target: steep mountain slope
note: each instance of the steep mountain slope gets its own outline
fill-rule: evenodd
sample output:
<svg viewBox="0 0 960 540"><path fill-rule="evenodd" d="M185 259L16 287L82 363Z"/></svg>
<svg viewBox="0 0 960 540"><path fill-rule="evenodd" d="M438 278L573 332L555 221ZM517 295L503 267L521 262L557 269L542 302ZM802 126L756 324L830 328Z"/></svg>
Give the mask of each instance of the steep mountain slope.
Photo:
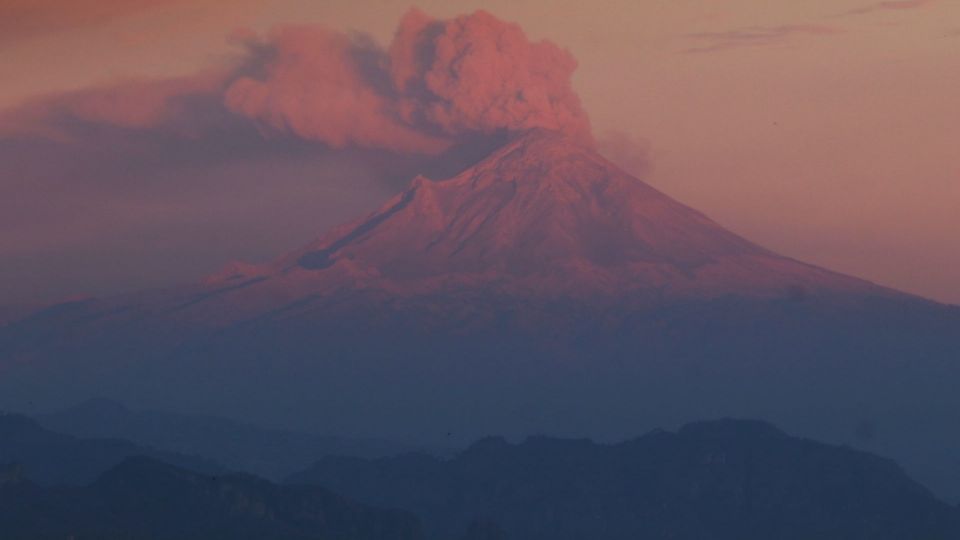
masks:
<svg viewBox="0 0 960 540"><path fill-rule="evenodd" d="M697 293L709 297L735 292L742 294L784 294L789 287L842 290L876 290L868 284L778 257L723 229L701 214L678 203L623 172L591 150L556 133L537 130L520 137L493 153L490 157L449 180L435 182L419 176L410 188L371 216L338 229L281 262L281 268L330 269L363 283L389 283L395 286L424 287L434 293L438 286L470 286L488 280L509 289L567 294L619 294L632 290L657 290L663 294Z"/></svg>
<svg viewBox="0 0 960 540"><path fill-rule="evenodd" d="M239 298L296 291L327 292L338 287L387 289L392 295L437 294L465 288L488 287L501 293L524 294L611 296L633 291L669 297L684 296L715 297L727 294L777 296L834 292L892 294L868 283L779 257L720 227L705 216L673 200L622 171L585 146L551 131L535 130L516 138L476 165L448 180L435 181L422 177L372 215L335 229L315 242L266 266L231 265L207 281L207 286L218 286L215 296Z"/></svg>
<svg viewBox="0 0 960 540"><path fill-rule="evenodd" d="M209 476L199 475L149 458L133 457L124 461L105 473L89 486L74 488L41 488L13 473L0 471L0 536L6 539L81 538L174 540L199 539L376 540L413 540L421 537L417 519L406 513L369 507L338 496L320 488L280 486L251 477L236 475Z"/></svg>
<svg viewBox="0 0 960 540"><path fill-rule="evenodd" d="M0 328L0 404L23 411L30 402L62 407L96 395L109 395L140 407L190 409L261 423L334 434L455 445L487 433L581 435L610 438L716 415L761 417L804 435L866 447L901 460L919 478L959 501L960 399L955 390L960 373L960 311L785 258L750 243L619 170L591 149L550 132L533 131L515 139L448 181L418 180L384 207L264 266L232 265L199 284L61 304Z"/></svg>
<svg viewBox="0 0 960 540"><path fill-rule="evenodd" d="M536 437L515 445L498 438L484 439L449 461L414 455L368 461L354 458L327 458L289 480L295 483L318 483L371 503L400 507L422 516L429 538L448 538L479 514L504 526L505 537L532 540L594 539L775 540L816 538L822 540L945 539L960 536L960 512L938 501L891 462L865 453L790 437L767 423L728 420L687 425L675 433L659 431L616 445L599 445L587 440L567 440Z"/></svg>

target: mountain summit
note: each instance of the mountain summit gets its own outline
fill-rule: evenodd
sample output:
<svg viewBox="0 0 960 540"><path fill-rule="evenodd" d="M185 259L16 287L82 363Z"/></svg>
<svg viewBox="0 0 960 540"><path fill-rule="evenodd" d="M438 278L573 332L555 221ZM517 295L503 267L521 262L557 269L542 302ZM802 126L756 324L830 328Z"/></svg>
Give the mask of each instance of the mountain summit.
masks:
<svg viewBox="0 0 960 540"><path fill-rule="evenodd" d="M567 295L598 294L608 295L640 290L667 295L717 296L730 293L775 296L797 291L850 290L881 292L880 287L780 257L724 229L704 215L677 202L626 173L582 143L555 132L539 129L521 134L477 164L450 179L434 181L420 175L411 186L369 216L342 226L267 268L232 266L218 275L233 280L274 278L313 281L313 287L381 287L397 292L436 292L440 289L490 285L512 292L531 292Z"/></svg>
<svg viewBox="0 0 960 540"><path fill-rule="evenodd" d="M379 269L385 275L400 278L421 278L453 273L525 276L555 266L602 269L657 267L689 271L727 257L766 255L763 250L724 230L700 214L672 200L621 171L593 151L558 134L537 129L519 137L478 164L451 179L437 182L419 176L408 189L372 216L336 232L309 246L298 262L306 269L324 268L342 260Z"/></svg>

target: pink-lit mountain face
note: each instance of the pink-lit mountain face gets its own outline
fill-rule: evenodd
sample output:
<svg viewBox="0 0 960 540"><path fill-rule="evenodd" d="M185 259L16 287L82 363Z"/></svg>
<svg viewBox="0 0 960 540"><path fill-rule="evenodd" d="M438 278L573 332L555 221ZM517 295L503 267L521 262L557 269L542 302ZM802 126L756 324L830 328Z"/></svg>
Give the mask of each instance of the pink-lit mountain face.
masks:
<svg viewBox="0 0 960 540"><path fill-rule="evenodd" d="M409 188L369 216L339 227L307 246L263 267L234 264L206 280L211 288L247 283L223 295L261 297L256 291L274 291L268 296L290 300L290 294L313 294L342 289L377 290L405 297L480 288L504 294L606 298L634 294L647 298L693 297L710 298L733 294L756 297L862 292L876 294L892 294L871 284L780 257L728 231L700 213L677 202L618 168L587 147L552 131L534 130L518 137L454 178L437 181L418 176Z"/></svg>
<svg viewBox="0 0 960 540"><path fill-rule="evenodd" d="M918 477L960 498L960 475L950 468L960 441L941 438L960 420L960 401L951 382L960 379L960 311L779 256L740 237L617 168L587 146L551 132L537 130L520 135L474 165L446 180L414 179L409 188L376 211L266 265L233 264L195 285L62 304L0 327L0 406L23 409L24 402L63 405L101 395L148 407L200 410L254 421L343 434L446 443L449 432L466 439L493 433L521 436L536 433L622 437L659 426L719 416L760 417L801 434L857 445L854 427L882 415L885 438L871 448L903 460Z"/></svg>

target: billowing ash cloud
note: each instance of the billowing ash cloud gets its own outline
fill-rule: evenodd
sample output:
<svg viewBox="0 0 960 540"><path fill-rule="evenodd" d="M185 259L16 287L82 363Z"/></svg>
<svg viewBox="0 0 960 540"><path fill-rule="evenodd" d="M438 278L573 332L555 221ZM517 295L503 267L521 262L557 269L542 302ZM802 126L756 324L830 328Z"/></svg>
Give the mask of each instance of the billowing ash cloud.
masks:
<svg viewBox="0 0 960 540"><path fill-rule="evenodd" d="M163 80L131 81L44 98L0 118L0 132L30 127L60 134L92 125L193 136L236 127L239 120L258 126L265 135L288 136L336 148L356 147L408 154L436 155L461 142L533 128L549 128L591 142L590 125L570 82L577 63L569 52L548 41L531 42L518 25L506 23L483 11L449 20L436 20L414 9L403 18L389 47L384 49L365 36L334 31L321 26L281 26L263 36L249 35L238 38L245 48L242 58L232 67L206 70L191 76Z"/></svg>
<svg viewBox="0 0 960 540"><path fill-rule="evenodd" d="M231 111L254 119L270 129L341 147L350 145L434 154L466 136L541 127L562 131L589 141L589 122L570 83L577 64L571 54L548 41L530 42L518 25L506 23L483 11L445 21L434 20L414 9L404 17L387 52L364 39L316 27L283 27L263 38L246 41L250 50L259 52L252 74L239 77L227 89L225 101Z"/></svg>
<svg viewBox="0 0 960 540"><path fill-rule="evenodd" d="M392 81L400 96L402 115L408 122L442 130L445 134L456 135L466 132L490 133L499 130L517 131L537 127L562 131L574 136L589 137L589 123L571 86L571 78L577 64L570 53L547 41L531 43L518 25L503 22L483 11L447 21L434 21L414 9L404 17L390 50L390 69Z"/></svg>
<svg viewBox="0 0 960 540"><path fill-rule="evenodd" d="M274 132L289 133L306 139L319 141L336 148L356 146L394 150L405 152L436 153L444 149L446 141L428 134L400 120L396 112L396 98L390 89L375 84L383 65L383 52L357 39L321 27L300 27L277 28L262 40L250 39L247 43L253 58L252 66L246 68L258 73L238 77L225 91L225 104L232 112L254 119Z"/></svg>

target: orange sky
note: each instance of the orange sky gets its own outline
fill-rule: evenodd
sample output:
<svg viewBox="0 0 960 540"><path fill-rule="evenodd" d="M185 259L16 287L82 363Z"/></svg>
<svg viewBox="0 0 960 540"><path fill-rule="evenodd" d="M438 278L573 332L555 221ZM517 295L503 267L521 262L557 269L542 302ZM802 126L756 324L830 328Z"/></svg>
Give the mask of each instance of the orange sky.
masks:
<svg viewBox="0 0 960 540"><path fill-rule="evenodd" d="M952 0L806 0L799 2L752 0L644 0L571 1L497 0L483 2L428 0L417 4L430 14L446 17L480 8L521 24L531 37L549 39L569 49L580 62L574 82L599 137L618 131L644 142L654 166L645 179L671 195L703 211L730 228L780 253L945 301L960 303L960 175L960 62L960 3ZM6 0L0 9L0 107L10 107L29 97L131 76L182 74L218 61L233 51L225 38L236 27L266 28L278 22L321 22L337 28L363 30L385 43L410 3L388 0L204 0L200 1L114 0Z"/></svg>

